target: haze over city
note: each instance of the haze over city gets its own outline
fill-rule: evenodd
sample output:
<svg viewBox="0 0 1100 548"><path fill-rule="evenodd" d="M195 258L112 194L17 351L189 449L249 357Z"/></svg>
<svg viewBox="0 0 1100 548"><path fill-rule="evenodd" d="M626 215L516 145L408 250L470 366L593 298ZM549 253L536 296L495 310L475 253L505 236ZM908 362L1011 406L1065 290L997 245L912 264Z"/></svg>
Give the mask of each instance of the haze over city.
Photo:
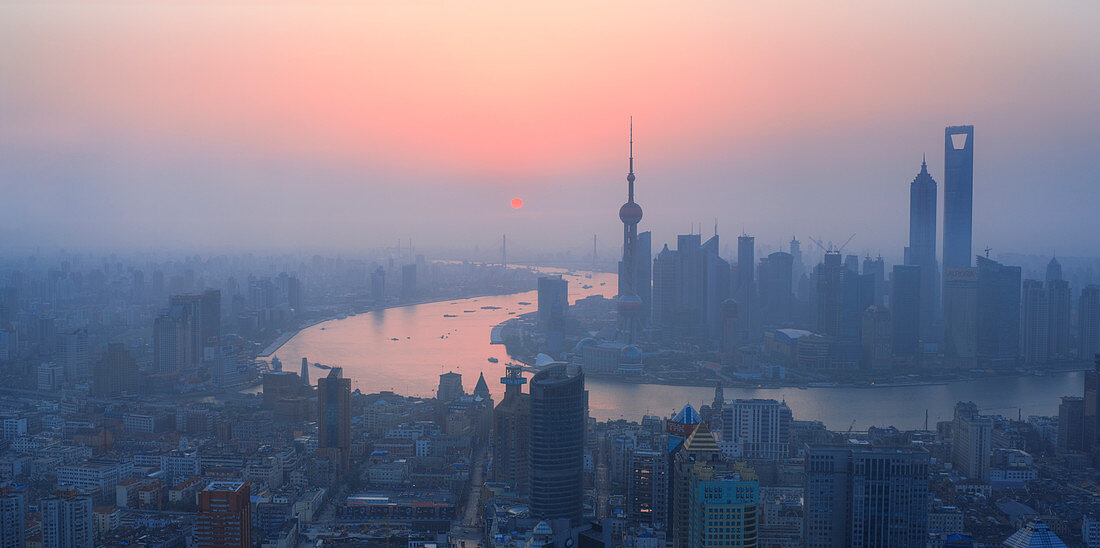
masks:
<svg viewBox="0 0 1100 548"><path fill-rule="evenodd" d="M1100 242L1091 209L1100 199L1098 142L1100 81L1096 3L770 3L735 3L695 6L666 3L562 3L540 6L507 3L252 4L8 2L0 18L0 182L5 193L1 246L109 250L325 250L349 252L411 238L419 248L494 247L507 232L515 249L584 251L598 233L608 255L617 253L615 218L603 214L621 201L628 117L634 115L639 196L647 203L645 225L662 243L696 223L731 237L745 230L776 249L793 234L840 241L857 232L852 251L895 256L903 238L908 184L926 153L932 176L942 181L942 127L957 124L976 125L974 247L1039 254L1088 255ZM520 211L507 206L514 196L526 200Z"/></svg>

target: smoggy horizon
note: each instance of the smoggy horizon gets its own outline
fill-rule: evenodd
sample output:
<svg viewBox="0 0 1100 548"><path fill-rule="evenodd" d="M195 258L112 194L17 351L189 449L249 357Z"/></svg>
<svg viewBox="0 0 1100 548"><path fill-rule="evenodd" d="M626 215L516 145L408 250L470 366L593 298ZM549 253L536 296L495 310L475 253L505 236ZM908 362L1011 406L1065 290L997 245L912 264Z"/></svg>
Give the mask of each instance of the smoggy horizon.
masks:
<svg viewBox="0 0 1100 548"><path fill-rule="evenodd" d="M1088 3L1016 4L997 11L939 1L905 8L867 3L708 6L706 10L672 4L442 5L318 5L290 2L264 8L118 3L91 6L18 3L0 6L0 118L0 179L6 204L0 225L3 249L44 247L77 250L360 250L410 239L422 248L495 248L505 232L513 249L585 252L598 233L603 255L619 247L623 229L616 213L626 196L628 119L634 117L637 198L645 213L638 230L653 232L654 252L695 223L706 236L716 224L727 244L743 231L777 251L795 234L809 250L812 236L839 243L855 232L849 252L899 258L908 238L909 185L925 157L939 188L939 238L942 234L944 126L975 125L974 250L1091 257L1100 242L1092 209L1100 200L1098 143L1100 71L1093 70L1100 40L1090 27L1100 7Z"/></svg>

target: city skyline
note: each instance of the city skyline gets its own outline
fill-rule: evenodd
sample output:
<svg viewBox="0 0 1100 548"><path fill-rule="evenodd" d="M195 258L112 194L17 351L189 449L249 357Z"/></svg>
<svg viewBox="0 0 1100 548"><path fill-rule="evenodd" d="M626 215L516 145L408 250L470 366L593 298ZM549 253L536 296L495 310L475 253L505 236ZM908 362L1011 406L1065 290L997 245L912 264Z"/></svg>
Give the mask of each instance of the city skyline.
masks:
<svg viewBox="0 0 1100 548"><path fill-rule="evenodd" d="M937 135L945 125L972 124L981 132L974 172L975 202L973 247L1038 254L1085 255L1099 242L1087 227L1097 161L1088 148L1100 115L1093 105L1100 77L1078 70L1098 44L1077 10L1098 9L1092 5L1029 7L991 13L978 7L873 8L855 18L836 8L729 7L705 11L654 5L648 10L588 9L579 21L567 8L490 6L481 9L360 6L313 10L292 2L258 15L229 7L185 8L171 4L114 10L74 7L52 10L28 4L6 6L2 27L16 54L0 55L0 70L13 84L0 94L5 192L19 207L0 227L24 245L110 249L353 249L411 238L422 247L491 246L507 231L515 249L586 249L593 233L612 243L619 226L601 213L620 202L626 119L636 117L638 172L646 181L647 227L663 243L692 223L709 227L715 218L728 240L743 229L777 250L793 233L839 240L854 232L853 252L890 255L905 242L906 187L918 155L926 154L933 179L944 181ZM921 46L895 41L893 31L921 29ZM1017 218L1033 218L1042 230L1024 230ZM507 205L516 196L525 202L517 211ZM439 230L458 223L462 231Z"/></svg>

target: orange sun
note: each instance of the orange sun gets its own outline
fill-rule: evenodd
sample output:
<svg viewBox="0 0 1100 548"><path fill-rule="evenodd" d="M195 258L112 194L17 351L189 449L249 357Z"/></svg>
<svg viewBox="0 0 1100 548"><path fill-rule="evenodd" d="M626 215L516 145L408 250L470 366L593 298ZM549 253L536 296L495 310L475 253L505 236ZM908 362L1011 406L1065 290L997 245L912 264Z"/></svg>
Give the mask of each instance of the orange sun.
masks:
<svg viewBox="0 0 1100 548"><path fill-rule="evenodd" d="M511 201L511 207L514 209L518 209L522 207L523 205L523 201L522 199L517 197L518 198L513 198Z"/></svg>

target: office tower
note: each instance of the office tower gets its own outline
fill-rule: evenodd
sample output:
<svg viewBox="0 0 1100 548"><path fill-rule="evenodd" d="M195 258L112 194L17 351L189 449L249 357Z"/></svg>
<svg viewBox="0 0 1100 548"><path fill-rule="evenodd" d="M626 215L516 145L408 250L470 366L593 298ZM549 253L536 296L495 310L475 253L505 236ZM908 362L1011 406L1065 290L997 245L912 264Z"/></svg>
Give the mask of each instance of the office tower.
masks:
<svg viewBox="0 0 1100 548"><path fill-rule="evenodd" d="M385 270L380 266L371 272L370 277L371 296L376 303L380 303L384 301L385 295Z"/></svg>
<svg viewBox="0 0 1100 548"><path fill-rule="evenodd" d="M633 344L637 341L642 329L641 315L644 308L644 304L637 291L636 279L638 272L638 239L637 226L642 218L642 208L634 200L634 187L632 122L631 121L629 169L627 177L628 187L628 200L619 209L619 217L624 226L623 255L619 267L619 289L617 299L618 329L621 339L628 344Z"/></svg>
<svg viewBox="0 0 1100 548"><path fill-rule="evenodd" d="M264 373L262 380L262 407L272 409L281 401L298 397L302 391L302 386L300 378L292 372L286 371L272 371Z"/></svg>
<svg viewBox="0 0 1100 548"><path fill-rule="evenodd" d="M873 305L866 309L863 316L862 337L862 360L861 367L865 369L878 370L884 370L890 368L893 351L893 330L891 313L888 309Z"/></svg>
<svg viewBox="0 0 1100 548"><path fill-rule="evenodd" d="M799 239L798 241L793 235L789 245L789 252L792 257L793 266L792 279L797 280L805 273L805 266L804 264Z"/></svg>
<svg viewBox="0 0 1100 548"><path fill-rule="evenodd" d="M990 470L992 419L979 413L976 405L972 402L960 402L956 405L953 423L952 452L952 462L955 470L964 477L985 482L989 482Z"/></svg>
<svg viewBox="0 0 1100 548"><path fill-rule="evenodd" d="M773 399L735 399L725 407L722 419L722 442L735 444L739 457L744 459L777 461L788 458L789 453L790 428L792 421L792 412L785 402L780 402Z"/></svg>
<svg viewBox="0 0 1100 548"><path fill-rule="evenodd" d="M1058 421L1057 454L1064 454L1085 451L1084 438L1085 432L1084 423L1085 401L1083 397L1063 396L1059 406Z"/></svg>
<svg viewBox="0 0 1100 548"><path fill-rule="evenodd" d="M863 275L872 277L874 286L874 304L880 307L885 306L885 289L886 285L885 270L885 263L881 255L873 259L868 255L863 262Z"/></svg>
<svg viewBox="0 0 1100 548"><path fill-rule="evenodd" d="M978 312L978 269L973 267L956 267L946 269L944 282L945 364L960 369L969 369L975 367L977 354Z"/></svg>
<svg viewBox="0 0 1100 548"><path fill-rule="evenodd" d="M1049 358L1063 360L1070 359L1071 302L1071 293L1069 285L1062 277L1062 269L1056 258L1052 258L1047 267L1045 284L1048 295L1048 312L1049 322L1047 347Z"/></svg>
<svg viewBox="0 0 1100 548"><path fill-rule="evenodd" d="M673 251L666 245L654 260L653 273L653 325L681 337L718 337L721 325L721 306L726 297L729 280L728 263L718 256L718 238L713 237L703 244L698 233L677 236L677 249Z"/></svg>
<svg viewBox="0 0 1100 548"><path fill-rule="evenodd" d="M402 284L401 287L401 295L403 300L410 301L417 297L417 268L415 264L408 264L401 267Z"/></svg>
<svg viewBox="0 0 1100 548"><path fill-rule="evenodd" d="M13 486L0 484L0 548L25 548L25 527L26 509L24 493Z"/></svg>
<svg viewBox="0 0 1100 548"><path fill-rule="evenodd" d="M732 299L726 299L722 305L723 323L721 336L719 341L720 345L720 351L722 355L724 363L731 363L740 341L739 332L738 304Z"/></svg>
<svg viewBox="0 0 1100 548"><path fill-rule="evenodd" d="M867 308L874 305L874 280L872 276L860 274L844 267L841 274L841 339L849 348L854 348L853 352L858 355L862 337L862 331L863 315Z"/></svg>
<svg viewBox="0 0 1100 548"><path fill-rule="evenodd" d="M545 335L545 346L547 351L553 354L561 352L564 339L566 316L568 309L568 281L559 276L546 276L538 278L538 311L537 315L538 327Z"/></svg>
<svg viewBox="0 0 1100 548"><path fill-rule="evenodd" d="M547 366L532 377L530 385L530 444L531 514L543 520L569 519L573 525L579 525L582 515L583 474L588 400L583 371L569 372L565 364Z"/></svg>
<svg viewBox="0 0 1100 548"><path fill-rule="evenodd" d="M220 345L221 317L221 291L216 289L208 289L201 294L200 311L200 333L204 350L204 359L206 353L205 349L210 349L210 353Z"/></svg>
<svg viewBox="0 0 1100 548"><path fill-rule="evenodd" d="M687 509L689 526L687 546L695 548L756 548L758 538L760 493L758 480L753 470L743 469L737 472L719 471L705 463L697 463L693 468L690 480L689 505Z"/></svg>
<svg viewBox="0 0 1100 548"><path fill-rule="evenodd" d="M929 454L922 449L907 447L843 446L809 445L805 461L804 508L804 546L808 548L845 548L853 546L879 546L923 548L927 542L930 463Z"/></svg>
<svg viewBox="0 0 1100 548"><path fill-rule="evenodd" d="M203 306L206 301L214 298L220 304L220 293L217 297L212 296L208 298L201 294L189 294L187 295L175 295L170 298L169 307L169 314L182 320L182 324L185 331L184 339L187 345L186 355L188 360L187 364L192 366L200 364L204 357L204 332L211 332L219 327L215 325L204 326L204 322L207 318L203 311ZM211 336L217 337L216 330Z"/></svg>
<svg viewBox="0 0 1100 548"><path fill-rule="evenodd" d="M343 466L342 470L347 470L350 458L351 439L350 430L351 408L350 404L351 384L349 378L342 378L342 368L336 366L329 371L327 377L321 377L318 381L318 448L339 450L339 459Z"/></svg>
<svg viewBox="0 0 1100 548"><path fill-rule="evenodd" d="M697 463L716 465L721 463L721 452L714 435L706 422L698 422L680 445L674 449L671 458L669 481L669 491L668 532L675 548L685 548L689 546L690 519L689 512L691 497L691 473ZM685 411L691 408L685 406Z"/></svg>
<svg viewBox="0 0 1100 548"><path fill-rule="evenodd" d="M122 343L110 343L105 353L96 364L93 377L92 394L97 397L110 397L117 396L123 393L137 394L140 384L139 368L136 360Z"/></svg>
<svg viewBox="0 0 1100 548"><path fill-rule="evenodd" d="M652 315L652 270L653 266L652 245L652 235L650 231L645 231L638 234L636 249L636 260L637 268L634 280L636 293L643 302L643 311L640 317L643 325L648 324Z"/></svg>
<svg viewBox="0 0 1100 548"><path fill-rule="evenodd" d="M526 381L522 374L522 366L511 365L506 368L506 375L500 379L505 386L505 395L494 410L494 434L493 469L494 481L505 483L513 487L518 493L525 494L529 492L530 482L531 416L530 399L528 394L523 393L522 388Z"/></svg>
<svg viewBox="0 0 1100 548"><path fill-rule="evenodd" d="M190 362L188 340L187 335L188 331L186 320L169 314L164 314L155 318L153 326L154 368L159 372L166 372L179 371L187 367Z"/></svg>
<svg viewBox="0 0 1100 548"><path fill-rule="evenodd" d="M302 292L300 279L294 276L286 276L284 273L281 277L281 281L283 285L282 291L285 296L287 306L294 312L300 312L302 307Z"/></svg>
<svg viewBox="0 0 1100 548"><path fill-rule="evenodd" d="M638 448L631 451L627 483L627 517L631 522L648 526L663 528L667 520L668 502L668 455L666 451L643 448Z"/></svg>
<svg viewBox="0 0 1100 548"><path fill-rule="evenodd" d="M439 382L436 393L436 399L441 402L450 402L458 399L465 395L460 374L452 372L448 372L440 375Z"/></svg>
<svg viewBox="0 0 1100 548"><path fill-rule="evenodd" d="M857 255L849 254L844 256L844 263L845 269L849 272L856 274L860 274L859 267L859 260Z"/></svg>
<svg viewBox="0 0 1100 548"><path fill-rule="evenodd" d="M36 371L37 375L37 389L41 391L53 391L60 387L64 378L64 372L61 367L51 362L43 362L38 367Z"/></svg>
<svg viewBox="0 0 1100 548"><path fill-rule="evenodd" d="M199 492L197 517L193 538L196 548L209 548L247 547L252 546L251 536L252 522L249 483L239 481L215 481Z"/></svg>
<svg viewBox="0 0 1100 548"><path fill-rule="evenodd" d="M90 342L87 330L82 328L58 334L57 351L54 362L63 369L67 379L73 380L85 377L92 373L91 368Z"/></svg>
<svg viewBox="0 0 1100 548"><path fill-rule="evenodd" d="M746 340L755 334L755 330L759 320L757 316L757 292L755 276L755 238L742 233L738 238L737 255L737 276L734 297L739 303L739 314L742 327L742 336Z"/></svg>
<svg viewBox="0 0 1100 548"><path fill-rule="evenodd" d="M920 337L921 300L920 296L922 267L915 265L894 265L892 273L891 311L893 318L893 351L895 355L904 356L914 356L920 353L919 337Z"/></svg>
<svg viewBox="0 0 1100 548"><path fill-rule="evenodd" d="M1021 356L1024 362L1032 365L1046 363L1049 359L1049 351L1048 347L1050 322L1049 311L1049 295L1042 282L1034 280L1024 280L1022 286L1022 317Z"/></svg>
<svg viewBox="0 0 1100 548"><path fill-rule="evenodd" d="M789 326L793 319L793 258L789 253L775 252L762 259L759 265L759 298L762 320L765 325L780 327Z"/></svg>
<svg viewBox="0 0 1100 548"><path fill-rule="evenodd" d="M311 385L309 373L309 363L306 357L303 357L301 363L300 380L305 386L310 387Z"/></svg>
<svg viewBox="0 0 1100 548"><path fill-rule="evenodd" d="M702 244L701 249L703 267L702 271L704 291L703 303L703 317L706 328L705 333L708 338L715 340L720 339L724 320L722 304L729 297L731 280L731 265L719 256L719 238L717 234Z"/></svg>
<svg viewBox="0 0 1100 548"><path fill-rule="evenodd" d="M1100 285L1088 285L1082 289L1078 302L1078 346L1077 355L1080 360L1089 360L1100 351Z"/></svg>
<svg viewBox="0 0 1100 548"><path fill-rule="evenodd" d="M844 267L841 261L841 254L836 251L827 251L824 257L824 261L814 268L814 295L816 314L815 331L823 335L839 339L841 335L842 313L842 279Z"/></svg>
<svg viewBox="0 0 1100 548"><path fill-rule="evenodd" d="M652 310L651 322L654 327L662 329L671 329L675 318L678 282L676 264L676 253L668 248L667 243L653 261Z"/></svg>
<svg viewBox="0 0 1100 548"><path fill-rule="evenodd" d="M43 548L91 548L94 544L94 528L92 512L92 499L88 496L81 496L76 490L67 492L61 492L56 496L39 501L42 543Z"/></svg>
<svg viewBox="0 0 1100 548"><path fill-rule="evenodd" d="M973 126L952 126L945 129L944 215L943 256L944 268L971 266L973 188L973 146L974 130Z"/></svg>
<svg viewBox="0 0 1100 548"><path fill-rule="evenodd" d="M1006 266L982 256L977 256L978 279L977 338L977 355L980 367L1010 367L1016 364L1020 351L1021 287L1021 267Z"/></svg>
<svg viewBox="0 0 1100 548"><path fill-rule="evenodd" d="M937 184L928 172L926 162L922 161L921 171L910 184L909 245L905 251L905 264L920 266L920 338L924 340L934 340L939 337L931 331L937 312L939 297L937 274L939 270L936 261L936 234Z"/></svg>
<svg viewBox="0 0 1100 548"><path fill-rule="evenodd" d="M1091 455L1094 467L1100 460L1100 355L1097 355L1094 362L1094 368L1090 371L1085 371L1083 401L1084 399L1083 421L1084 433L1082 445L1085 452Z"/></svg>

